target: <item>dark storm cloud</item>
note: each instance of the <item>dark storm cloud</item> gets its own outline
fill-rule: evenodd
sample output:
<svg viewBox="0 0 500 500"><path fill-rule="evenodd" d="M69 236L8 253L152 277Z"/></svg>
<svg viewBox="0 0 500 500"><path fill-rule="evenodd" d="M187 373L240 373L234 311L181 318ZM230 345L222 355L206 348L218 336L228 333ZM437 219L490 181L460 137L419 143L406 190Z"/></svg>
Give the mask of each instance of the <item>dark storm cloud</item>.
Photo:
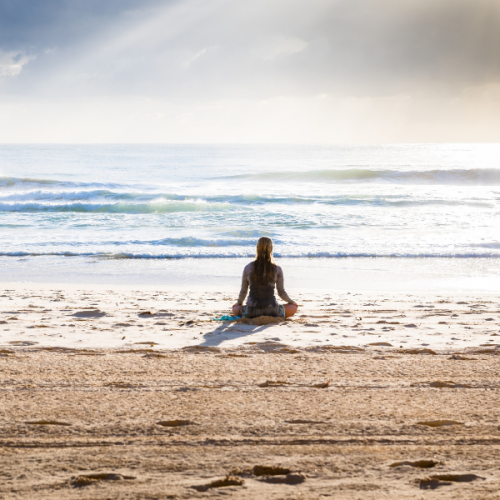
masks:
<svg viewBox="0 0 500 500"><path fill-rule="evenodd" d="M335 95L388 95L396 93L456 93L469 86L497 83L500 78L500 4L497 0L270 0L209 0L150 1L120 0L0 0L0 49L9 54L14 68L14 58L28 57L19 71L3 70L14 77L4 79L4 91L19 93L54 93L58 95L133 94L170 98L205 99L230 98L268 98L279 95L309 95L325 93Z"/></svg>

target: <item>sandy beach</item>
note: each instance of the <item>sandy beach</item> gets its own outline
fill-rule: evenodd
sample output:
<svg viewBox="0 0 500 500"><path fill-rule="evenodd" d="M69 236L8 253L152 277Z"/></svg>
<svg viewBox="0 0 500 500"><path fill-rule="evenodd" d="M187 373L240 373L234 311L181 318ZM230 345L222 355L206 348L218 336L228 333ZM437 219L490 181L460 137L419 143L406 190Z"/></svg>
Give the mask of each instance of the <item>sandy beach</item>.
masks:
<svg viewBox="0 0 500 500"><path fill-rule="evenodd" d="M494 294L381 294L305 292L295 299L302 305L297 315L286 322L270 323L263 321L221 323L211 319L227 313L234 300L234 290L201 291L173 288L131 288L9 285L0 298L1 437L0 494L2 498L199 498L225 495L236 498L498 498L500 455L499 397L500 303Z"/></svg>
<svg viewBox="0 0 500 500"><path fill-rule="evenodd" d="M430 349L442 353L473 349L495 348L500 345L500 301L496 294L476 293L465 294L383 293L363 293L312 291L292 294L301 306L296 316L287 321L261 325L257 322L219 322L212 319L229 314L237 296L238 289L234 287L215 291L214 287L195 288L177 287L138 287L134 289L112 285L99 287L54 285L28 287L22 284L12 284L0 295L0 343L7 346L115 349L133 349L143 346L156 350L192 347L218 347L224 349L244 348L255 343L269 342L295 348L351 346L372 352L387 352L394 348Z"/></svg>

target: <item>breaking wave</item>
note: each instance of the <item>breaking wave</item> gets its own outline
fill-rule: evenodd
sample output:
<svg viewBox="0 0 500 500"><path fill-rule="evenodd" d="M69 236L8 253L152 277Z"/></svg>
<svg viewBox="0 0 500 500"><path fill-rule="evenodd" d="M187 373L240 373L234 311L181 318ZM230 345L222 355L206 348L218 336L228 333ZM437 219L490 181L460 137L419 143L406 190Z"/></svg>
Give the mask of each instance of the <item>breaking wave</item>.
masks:
<svg viewBox="0 0 500 500"><path fill-rule="evenodd" d="M212 195L206 194L198 196L132 190L92 189L83 188L70 190L40 189L32 190L0 190L0 212L70 212L124 214L148 214L182 212L203 212L237 210L266 205L280 205L285 206L304 205L355 206L388 207L459 206L491 207L491 200L473 198L450 199L435 197L418 197L407 193L375 195L363 194L301 195L295 194L291 196L247 194L230 194Z"/></svg>
<svg viewBox="0 0 500 500"><path fill-rule="evenodd" d="M443 169L403 171L399 170L386 170L355 168L340 169L286 172L272 172L249 174L241 174L230 176L230 178L260 181L301 182L363 183L379 183L421 185L500 185L500 169L487 168L471 169Z"/></svg>
<svg viewBox="0 0 500 500"><path fill-rule="evenodd" d="M62 203L42 203L34 202L0 203L0 212L65 212L88 213L131 214L154 214L184 212L198 212L227 211L232 209L231 205L223 203L210 203L203 200L181 201L162 199L156 199L146 203L85 203L81 202L61 204Z"/></svg>

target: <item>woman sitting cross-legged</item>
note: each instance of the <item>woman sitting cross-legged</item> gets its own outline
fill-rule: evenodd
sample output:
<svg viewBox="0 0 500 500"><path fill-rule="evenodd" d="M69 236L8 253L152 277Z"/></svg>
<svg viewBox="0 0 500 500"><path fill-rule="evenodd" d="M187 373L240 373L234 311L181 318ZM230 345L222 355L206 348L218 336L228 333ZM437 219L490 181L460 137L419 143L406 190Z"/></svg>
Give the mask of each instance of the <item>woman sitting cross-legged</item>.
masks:
<svg viewBox="0 0 500 500"><path fill-rule="evenodd" d="M271 239L266 237L262 237L258 240L256 259L244 268L241 289L238 300L232 309L234 315L250 318L255 318L261 316L270 316L287 318L297 313L298 305L288 295L284 288L284 280L282 268L275 264L273 256L273 243ZM275 285L279 296L288 304L278 305L274 293ZM242 305L249 289L250 288L247 304Z"/></svg>

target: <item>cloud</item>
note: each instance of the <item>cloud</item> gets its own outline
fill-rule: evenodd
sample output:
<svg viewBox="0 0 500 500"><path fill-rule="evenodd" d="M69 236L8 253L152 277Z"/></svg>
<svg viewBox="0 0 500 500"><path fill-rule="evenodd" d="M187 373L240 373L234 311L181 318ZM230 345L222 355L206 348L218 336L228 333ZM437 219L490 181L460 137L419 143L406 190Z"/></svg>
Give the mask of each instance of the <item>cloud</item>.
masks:
<svg viewBox="0 0 500 500"><path fill-rule="evenodd" d="M0 80L19 75L24 65L28 63L33 57L28 56L22 52L18 52L14 51L10 52L4 52L0 50Z"/></svg>
<svg viewBox="0 0 500 500"><path fill-rule="evenodd" d="M389 95L404 92L457 92L468 86L499 81L500 74L500 5L497 0L285 0L243 2L235 0L138 1L134 0L2 0L0 14L0 48L7 53L21 52L38 58L24 81L19 81L15 87L21 92L33 91L33 79L49 85L37 85L40 91L69 94L142 93L183 98L219 98L224 96L267 97L284 94Z"/></svg>
<svg viewBox="0 0 500 500"><path fill-rule="evenodd" d="M308 43L296 37L289 37L279 36L266 45L261 56L265 59L273 59L281 56L285 56L301 52L307 47Z"/></svg>
<svg viewBox="0 0 500 500"><path fill-rule="evenodd" d="M388 130L387 137L410 137L414 121L423 129L425 120L418 109L428 109L436 123L449 128L449 116L470 133L469 121L485 134L491 123L497 123L488 109L497 109L500 72L500 2L494 0L279 0L103 0L0 0L0 102L36 102L62 110L72 102L87 103L96 114L100 108L122 120L121 106L142 110L144 99L151 103L144 112L130 112L128 116L151 116L156 125L169 122L167 136L178 138L178 123L193 125L199 118L207 127L219 122L219 138L225 129L231 137L262 137L249 131L252 125L281 140L299 135L275 132L262 123L275 123L274 127L286 127L292 115L312 127L316 123L336 132L322 134L323 139L347 131L364 130L363 137L369 137L364 122L377 127L377 140ZM357 118L346 129L333 124L346 123L348 113ZM200 137L215 136L196 125ZM409 133L399 134L397 129L404 126ZM247 123L238 123L238 111ZM131 124L127 137L133 137Z"/></svg>

